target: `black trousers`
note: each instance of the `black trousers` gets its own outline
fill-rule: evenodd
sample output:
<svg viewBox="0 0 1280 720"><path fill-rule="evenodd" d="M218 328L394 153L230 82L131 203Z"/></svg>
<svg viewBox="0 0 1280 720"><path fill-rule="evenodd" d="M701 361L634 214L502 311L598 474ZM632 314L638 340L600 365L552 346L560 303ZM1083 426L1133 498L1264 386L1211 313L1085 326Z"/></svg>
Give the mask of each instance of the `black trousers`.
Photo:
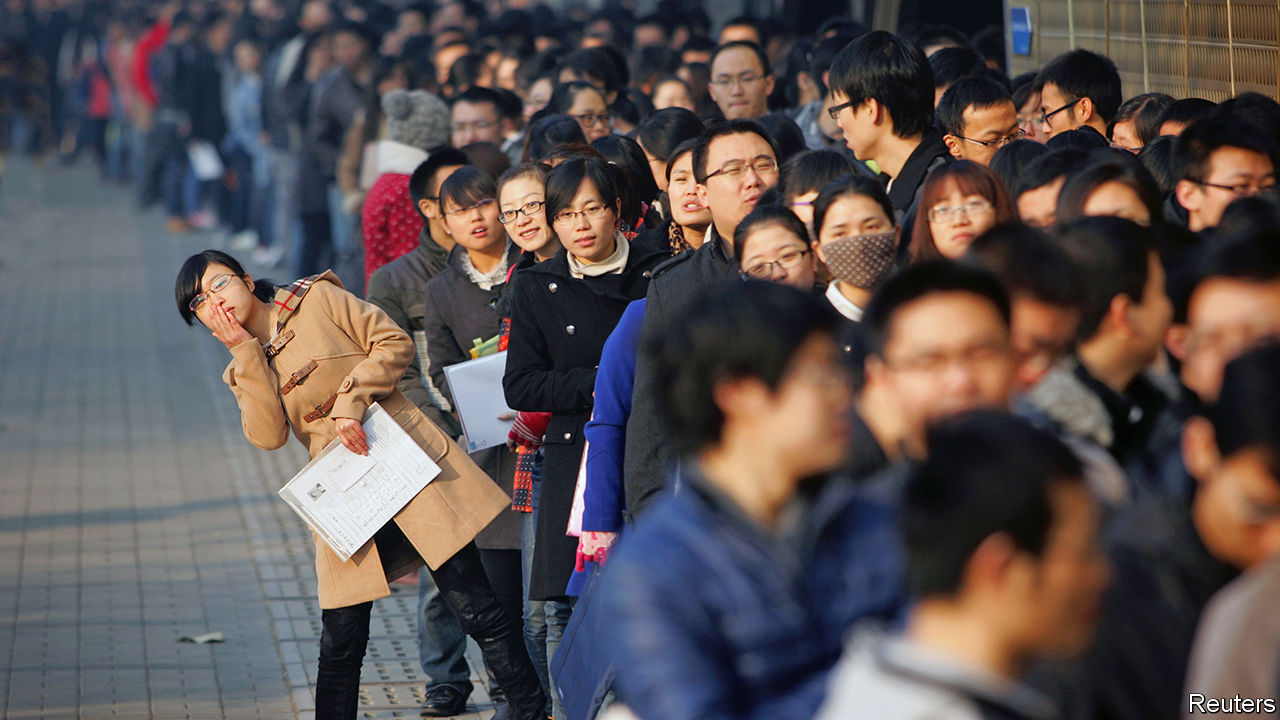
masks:
<svg viewBox="0 0 1280 720"><path fill-rule="evenodd" d="M545 701L535 670L524 646L522 634L516 631L486 578L479 551L472 542L431 573L443 598L457 616L463 630L478 643L486 664L506 696L516 720L542 720ZM316 720L352 720L357 716L360 672L368 641L371 602L324 611L316 691ZM387 558L402 557L409 543L394 522L390 522L374 536L380 555Z"/></svg>

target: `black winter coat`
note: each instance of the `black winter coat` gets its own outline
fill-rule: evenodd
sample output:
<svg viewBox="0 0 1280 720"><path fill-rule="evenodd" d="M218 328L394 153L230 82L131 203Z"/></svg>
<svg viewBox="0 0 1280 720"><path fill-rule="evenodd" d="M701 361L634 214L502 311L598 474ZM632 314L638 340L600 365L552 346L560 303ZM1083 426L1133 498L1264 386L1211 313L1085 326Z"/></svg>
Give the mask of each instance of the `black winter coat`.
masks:
<svg viewBox="0 0 1280 720"><path fill-rule="evenodd" d="M455 399L445 379L444 367L471 360L469 352L475 339L487 340L499 334L501 322L499 311L501 298L507 286L500 282L486 292L471 281L462 263L465 248L456 245L449 253L445 268L426 283L424 310L424 327L429 365L427 372L435 386L452 405ZM475 538L477 546L483 549L519 549L521 545L521 514L508 509ZM471 454L471 459L509 495L513 492L515 454L505 446L484 449ZM508 245L508 261L514 263L520 251L517 246Z"/></svg>
<svg viewBox="0 0 1280 720"><path fill-rule="evenodd" d="M511 329L504 388L508 405L515 410L553 413L544 442L544 464L529 598L537 600L562 597L575 565L576 538L565 535L584 446L583 428L591 413L596 373L604 344L629 302L646 296L651 269L669 256L665 250L632 242L628 262L622 273L578 279L571 277L566 251L518 273L512 283Z"/></svg>

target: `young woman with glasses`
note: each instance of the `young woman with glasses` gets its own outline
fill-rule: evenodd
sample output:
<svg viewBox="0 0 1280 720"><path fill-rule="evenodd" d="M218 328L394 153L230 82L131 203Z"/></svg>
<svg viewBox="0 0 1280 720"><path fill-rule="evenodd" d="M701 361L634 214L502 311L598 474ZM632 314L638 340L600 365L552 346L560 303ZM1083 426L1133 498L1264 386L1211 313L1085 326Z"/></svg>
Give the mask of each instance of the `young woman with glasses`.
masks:
<svg viewBox="0 0 1280 720"><path fill-rule="evenodd" d="M628 240L620 230L620 177L617 168L595 158L571 158L548 174L545 211L562 249L554 258L516 274L512 285L510 339L504 385L508 405L514 410L552 413L543 444L544 462L529 596L534 600L552 600L568 604L568 584L575 567L576 538L565 536L584 447L583 427L591 414L595 381L603 346L630 301L645 297L651 269L670 253ZM548 651L553 653L561 628L548 626ZM548 623L556 621L548 611Z"/></svg>
<svg viewBox="0 0 1280 720"><path fill-rule="evenodd" d="M208 249L187 259L178 273L175 292L179 313L189 325L198 320L229 349L232 359L222 377L238 400L245 437L258 448L277 449L293 434L316 456L336 437L349 451L366 454L369 442L360 422L369 406L377 401L437 464L442 471L346 562L320 540L314 541L322 628L316 686L316 718L352 720L357 714L361 665L367 644L372 601L390 594L388 582L426 564L465 631L476 640L518 718L543 718L544 697L520 635L515 632L486 577L473 538L509 505L506 495L394 386L414 355L414 342L384 312L346 292L330 271L278 288L249 276L232 256Z"/></svg>
<svg viewBox="0 0 1280 720"><path fill-rule="evenodd" d="M961 160L940 166L931 172L922 186L919 204L919 216L914 224L909 250L911 262L937 258L957 259L964 255L973 239L996 224L1016 220L1017 216L1007 191L998 177L989 168L971 161Z"/></svg>
<svg viewBox="0 0 1280 720"><path fill-rule="evenodd" d="M555 89L547 106L548 111L553 114L565 114L571 116L579 123L588 143L612 133L612 117L604 93L592 84L580 81L561 83Z"/></svg>

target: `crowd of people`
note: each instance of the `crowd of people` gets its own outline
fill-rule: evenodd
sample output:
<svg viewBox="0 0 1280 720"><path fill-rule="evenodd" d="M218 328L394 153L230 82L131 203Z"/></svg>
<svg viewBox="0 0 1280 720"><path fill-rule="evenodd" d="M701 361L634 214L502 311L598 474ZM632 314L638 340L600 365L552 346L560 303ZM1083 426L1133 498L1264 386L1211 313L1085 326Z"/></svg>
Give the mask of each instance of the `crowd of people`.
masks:
<svg viewBox="0 0 1280 720"><path fill-rule="evenodd" d="M226 374L253 445L279 448L293 432L315 455L335 439L357 454L368 450L360 419L377 400L442 468L443 473L347 562L316 541L322 631L316 717L355 717L371 603L407 572L418 572L420 660L427 682L424 717L461 713L472 689L465 636L480 643L500 717L522 718L1147 718L1196 717L1218 708L1273 714L1280 694L1280 629L1271 612L1280 576L1280 102L1252 92L1219 102L1149 93L1125 99L1115 63L1095 51L1072 49L1035 72L1009 79L998 42L937 26L892 35L837 18L803 32L769 20L737 17L715 29L699 8L664 0L650 16L612 5L587 16L523 4L196 0L73 4L79 16L44 1L4 19L23 22L25 41L9 40L7 94L28 147L92 148L108 178L133 182L143 202L162 201L172 232L223 226L228 247L192 256L180 271L175 298L185 321L205 325L232 353ZM507 353L501 386L513 423L507 444L466 454L447 368L496 350ZM253 277L245 266L303 278L286 286Z"/></svg>

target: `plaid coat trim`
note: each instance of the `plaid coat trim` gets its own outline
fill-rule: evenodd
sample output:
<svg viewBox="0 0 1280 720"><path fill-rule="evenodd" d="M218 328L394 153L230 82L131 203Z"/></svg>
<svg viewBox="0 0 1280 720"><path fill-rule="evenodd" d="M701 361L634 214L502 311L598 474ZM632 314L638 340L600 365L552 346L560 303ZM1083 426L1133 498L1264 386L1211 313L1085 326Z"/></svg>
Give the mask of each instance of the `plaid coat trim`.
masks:
<svg viewBox="0 0 1280 720"><path fill-rule="evenodd" d="M317 274L297 280L291 284L277 289L273 299L274 304L278 305L281 309L276 327L276 332L280 331L291 316L297 309L304 295L322 274Z"/></svg>

